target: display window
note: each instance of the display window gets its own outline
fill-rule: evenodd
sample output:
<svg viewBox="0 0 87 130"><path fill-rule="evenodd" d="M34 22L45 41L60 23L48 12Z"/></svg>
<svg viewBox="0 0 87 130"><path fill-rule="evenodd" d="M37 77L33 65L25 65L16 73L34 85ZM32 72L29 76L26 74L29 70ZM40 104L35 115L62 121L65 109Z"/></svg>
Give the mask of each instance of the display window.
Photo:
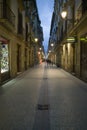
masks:
<svg viewBox="0 0 87 130"><path fill-rule="evenodd" d="M4 43L5 42L0 42L0 60L1 64L0 62L1 66L1 73L3 73L9 71L9 55L8 48L8 44Z"/></svg>

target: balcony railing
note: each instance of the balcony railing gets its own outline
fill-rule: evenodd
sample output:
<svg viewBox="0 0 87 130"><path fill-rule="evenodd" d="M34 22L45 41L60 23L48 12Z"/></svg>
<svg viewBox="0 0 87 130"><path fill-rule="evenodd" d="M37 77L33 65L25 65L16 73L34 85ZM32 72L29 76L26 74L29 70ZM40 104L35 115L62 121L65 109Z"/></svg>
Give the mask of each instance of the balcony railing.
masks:
<svg viewBox="0 0 87 130"><path fill-rule="evenodd" d="M84 19L82 18L86 15L85 14L87 15L87 0L86 2L82 2L77 10L77 12L75 13L77 13L76 17L75 24L77 23L82 19Z"/></svg>
<svg viewBox="0 0 87 130"><path fill-rule="evenodd" d="M0 22L2 18L2 20L5 20L9 21L9 23L11 23L14 27L15 25L15 16L11 9L8 7L8 5L1 2L0 5Z"/></svg>
<svg viewBox="0 0 87 130"><path fill-rule="evenodd" d="M78 7L76 14L77 12L76 18L77 16L77 22L81 19L83 14L82 13L82 4L80 4L79 9Z"/></svg>

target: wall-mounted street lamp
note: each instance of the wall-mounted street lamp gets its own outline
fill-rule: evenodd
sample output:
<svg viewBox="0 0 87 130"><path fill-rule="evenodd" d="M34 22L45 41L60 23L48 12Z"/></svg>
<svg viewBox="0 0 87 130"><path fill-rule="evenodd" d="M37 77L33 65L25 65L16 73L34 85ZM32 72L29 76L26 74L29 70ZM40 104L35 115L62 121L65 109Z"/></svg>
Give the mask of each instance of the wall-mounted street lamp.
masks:
<svg viewBox="0 0 87 130"><path fill-rule="evenodd" d="M42 50L42 48L38 48L41 50Z"/></svg>
<svg viewBox="0 0 87 130"><path fill-rule="evenodd" d="M67 15L67 12L66 11L62 11L61 14L62 18L65 19Z"/></svg>
<svg viewBox="0 0 87 130"><path fill-rule="evenodd" d="M64 19L66 19L67 15L67 12L65 8L62 8L61 17Z"/></svg>
<svg viewBox="0 0 87 130"><path fill-rule="evenodd" d="M51 44L52 48L54 45L52 42Z"/></svg>
<svg viewBox="0 0 87 130"><path fill-rule="evenodd" d="M66 19L67 15L67 7L66 3L64 3L62 8L61 15L62 19Z"/></svg>
<svg viewBox="0 0 87 130"><path fill-rule="evenodd" d="M49 50L49 54L51 51L52 50Z"/></svg>
<svg viewBox="0 0 87 130"><path fill-rule="evenodd" d="M73 23L73 19L72 18L68 19L67 17L68 13L67 8L68 8L68 4L66 3L64 3L62 9L61 14L60 14L62 18L62 19L66 19L66 20L71 22L72 23Z"/></svg>
<svg viewBox="0 0 87 130"><path fill-rule="evenodd" d="M67 10L62 10L61 15L62 19L66 19L66 20L71 22L72 23L73 23L73 19L72 18L70 19L67 18L67 14L68 14Z"/></svg>
<svg viewBox="0 0 87 130"><path fill-rule="evenodd" d="M38 38L33 39L36 41L34 42L38 42Z"/></svg>

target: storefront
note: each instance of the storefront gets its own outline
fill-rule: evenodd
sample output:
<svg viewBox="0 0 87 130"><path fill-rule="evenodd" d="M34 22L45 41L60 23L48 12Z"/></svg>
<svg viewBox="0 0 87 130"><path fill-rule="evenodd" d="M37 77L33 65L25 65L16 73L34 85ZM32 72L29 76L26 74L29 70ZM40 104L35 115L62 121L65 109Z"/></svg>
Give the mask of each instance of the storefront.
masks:
<svg viewBox="0 0 87 130"><path fill-rule="evenodd" d="M5 81L10 77L9 70L9 49L8 40L4 39L5 38L0 37L0 70L1 78L0 76L1 80L0 78L1 82Z"/></svg>
<svg viewBox="0 0 87 130"><path fill-rule="evenodd" d="M87 81L87 34L86 34L82 36L81 36L80 40L81 44L81 77L85 80Z"/></svg>

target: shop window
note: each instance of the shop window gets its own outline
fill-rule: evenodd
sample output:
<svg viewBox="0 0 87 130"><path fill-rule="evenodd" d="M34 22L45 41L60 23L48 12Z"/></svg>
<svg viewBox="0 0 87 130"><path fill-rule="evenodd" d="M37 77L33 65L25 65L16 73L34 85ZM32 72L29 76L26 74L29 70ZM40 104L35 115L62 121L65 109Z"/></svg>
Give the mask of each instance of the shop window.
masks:
<svg viewBox="0 0 87 130"><path fill-rule="evenodd" d="M0 49L1 47L0 52L1 66L1 73L3 73L9 71L9 62L8 49L8 44L6 44L2 42L0 42Z"/></svg>

